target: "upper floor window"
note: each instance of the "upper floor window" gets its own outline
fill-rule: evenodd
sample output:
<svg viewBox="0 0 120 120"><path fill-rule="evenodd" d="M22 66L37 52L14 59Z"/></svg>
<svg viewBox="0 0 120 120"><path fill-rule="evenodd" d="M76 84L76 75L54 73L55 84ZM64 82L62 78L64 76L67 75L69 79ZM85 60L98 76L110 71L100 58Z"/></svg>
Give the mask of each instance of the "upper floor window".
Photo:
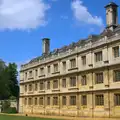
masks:
<svg viewBox="0 0 120 120"><path fill-rule="evenodd" d="M54 72L58 72L58 64L54 64Z"/></svg>
<svg viewBox="0 0 120 120"><path fill-rule="evenodd" d="M32 105L32 98L29 98L28 101L28 105Z"/></svg>
<svg viewBox="0 0 120 120"><path fill-rule="evenodd" d="M81 85L87 85L86 75L83 75L81 81Z"/></svg>
<svg viewBox="0 0 120 120"><path fill-rule="evenodd" d="M36 68L35 73L36 78L38 75L38 70Z"/></svg>
<svg viewBox="0 0 120 120"><path fill-rule="evenodd" d="M27 71L25 74L25 79L27 79Z"/></svg>
<svg viewBox="0 0 120 120"><path fill-rule="evenodd" d="M42 68L44 67L40 68L40 75L44 75L44 68Z"/></svg>
<svg viewBox="0 0 120 120"><path fill-rule="evenodd" d="M40 83L40 90L44 90L44 82L42 80Z"/></svg>
<svg viewBox="0 0 120 120"><path fill-rule="evenodd" d="M114 73L114 81L116 82L120 81L120 70L115 70Z"/></svg>
<svg viewBox="0 0 120 120"><path fill-rule="evenodd" d="M53 83L53 89L57 89L58 87L58 80L54 80Z"/></svg>
<svg viewBox="0 0 120 120"><path fill-rule="evenodd" d="M75 68L76 66L76 59L72 59L71 58L70 63L71 68Z"/></svg>
<svg viewBox="0 0 120 120"><path fill-rule="evenodd" d="M67 70L66 69L66 62L64 60L63 65L63 71Z"/></svg>
<svg viewBox="0 0 120 120"><path fill-rule="evenodd" d="M25 85L25 92L27 92L27 85Z"/></svg>
<svg viewBox="0 0 120 120"><path fill-rule="evenodd" d="M50 89L50 81L48 81L47 84L47 89Z"/></svg>
<svg viewBox="0 0 120 120"><path fill-rule="evenodd" d="M86 95L82 95L81 98L81 104L83 105L87 105L87 96Z"/></svg>
<svg viewBox="0 0 120 120"><path fill-rule="evenodd" d="M43 105L43 97L40 97L39 100L39 105Z"/></svg>
<svg viewBox="0 0 120 120"><path fill-rule="evenodd" d="M35 105L39 104L38 103L37 99L36 97L34 103L35 101Z"/></svg>
<svg viewBox="0 0 120 120"><path fill-rule="evenodd" d="M100 73L96 73L95 76L95 83L98 84L103 83L103 73L102 72Z"/></svg>
<svg viewBox="0 0 120 120"><path fill-rule="evenodd" d="M24 105L27 105L27 98L25 98L24 101Z"/></svg>
<svg viewBox="0 0 120 120"><path fill-rule="evenodd" d="M47 105L50 105L50 97L47 97Z"/></svg>
<svg viewBox="0 0 120 120"><path fill-rule="evenodd" d="M81 59L82 57L82 65L86 65L86 56L82 56Z"/></svg>
<svg viewBox="0 0 120 120"><path fill-rule="evenodd" d="M120 106L120 94L114 94L114 102L115 106Z"/></svg>
<svg viewBox="0 0 120 120"><path fill-rule="evenodd" d="M102 61L102 51L95 53L95 61L97 62Z"/></svg>
<svg viewBox="0 0 120 120"><path fill-rule="evenodd" d="M32 84L29 84L29 91L32 91Z"/></svg>
<svg viewBox="0 0 120 120"><path fill-rule="evenodd" d="M66 79L62 79L62 87L65 88L66 88Z"/></svg>
<svg viewBox="0 0 120 120"><path fill-rule="evenodd" d="M76 77L70 77L70 87L72 87L76 86Z"/></svg>
<svg viewBox="0 0 120 120"><path fill-rule="evenodd" d="M39 84L35 83L35 91L39 90L38 89L38 85Z"/></svg>
<svg viewBox="0 0 120 120"><path fill-rule="evenodd" d="M105 105L104 104L104 95L96 95L95 98L95 104L99 106Z"/></svg>
<svg viewBox="0 0 120 120"><path fill-rule="evenodd" d="M29 71L29 76L31 79L32 75L32 71Z"/></svg>
<svg viewBox="0 0 120 120"><path fill-rule="evenodd" d="M113 47L113 52L114 58L119 57L120 56L119 47L118 45L117 47Z"/></svg>
<svg viewBox="0 0 120 120"><path fill-rule="evenodd" d="M62 99L62 105L66 105L66 96L63 96Z"/></svg>
<svg viewBox="0 0 120 120"><path fill-rule="evenodd" d="M51 70L50 66L47 67L48 71L48 74L50 74L50 68Z"/></svg>
<svg viewBox="0 0 120 120"><path fill-rule="evenodd" d="M70 96L70 105L76 105L76 96Z"/></svg>
<svg viewBox="0 0 120 120"><path fill-rule="evenodd" d="M53 105L58 105L58 97L53 97Z"/></svg>

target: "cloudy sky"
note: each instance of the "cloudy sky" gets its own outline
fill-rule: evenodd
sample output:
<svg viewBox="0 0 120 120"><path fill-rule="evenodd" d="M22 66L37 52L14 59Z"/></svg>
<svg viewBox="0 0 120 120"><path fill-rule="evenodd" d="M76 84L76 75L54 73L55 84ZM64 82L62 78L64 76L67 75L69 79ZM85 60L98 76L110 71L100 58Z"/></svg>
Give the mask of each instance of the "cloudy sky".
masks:
<svg viewBox="0 0 120 120"><path fill-rule="evenodd" d="M0 0L0 58L7 62L15 62L19 65L25 62L27 62L31 59L37 56L40 56L42 52L42 43L41 39L45 37L47 37L51 39L51 50L62 47L63 45L67 45L71 43L71 42L75 42L82 38L86 38L87 37L91 34L98 34L106 25L105 15L105 11L104 6L110 2L111 0ZM120 1L118 0L113 0L115 2L119 5L120 5ZM120 12L120 7L119 10Z"/></svg>

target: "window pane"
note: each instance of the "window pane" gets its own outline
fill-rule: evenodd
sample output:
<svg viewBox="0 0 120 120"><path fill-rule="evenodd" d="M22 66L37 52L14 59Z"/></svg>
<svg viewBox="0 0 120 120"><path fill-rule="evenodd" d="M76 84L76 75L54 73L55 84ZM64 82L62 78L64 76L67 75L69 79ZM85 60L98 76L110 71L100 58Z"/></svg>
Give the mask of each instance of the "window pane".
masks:
<svg viewBox="0 0 120 120"><path fill-rule="evenodd" d="M120 56L119 53L119 46L113 48L113 53L115 58Z"/></svg>
<svg viewBox="0 0 120 120"><path fill-rule="evenodd" d="M83 77L82 75L81 84L83 85L87 85L86 75L84 75Z"/></svg>
<svg viewBox="0 0 120 120"><path fill-rule="evenodd" d="M70 96L70 105L76 105L76 96Z"/></svg>
<svg viewBox="0 0 120 120"><path fill-rule="evenodd" d="M104 83L103 82L103 73L97 73L95 74L96 76L95 83L98 84Z"/></svg>
<svg viewBox="0 0 120 120"><path fill-rule="evenodd" d="M120 70L116 70L115 72L114 70L114 78L115 76L114 80L115 78L115 82L120 81Z"/></svg>
<svg viewBox="0 0 120 120"><path fill-rule="evenodd" d="M87 96L85 95L84 94L81 98L81 104L83 105L87 105Z"/></svg>
<svg viewBox="0 0 120 120"><path fill-rule="evenodd" d="M66 88L66 79L63 79L62 82L62 87L65 88Z"/></svg>
<svg viewBox="0 0 120 120"><path fill-rule="evenodd" d="M95 61L97 62L102 61L102 51L100 52L95 53Z"/></svg>
<svg viewBox="0 0 120 120"><path fill-rule="evenodd" d="M114 102L115 106L120 106L120 94L114 94Z"/></svg>
<svg viewBox="0 0 120 120"><path fill-rule="evenodd" d="M96 105L101 105L99 106L104 105L104 96L102 95L96 95L95 97L95 101Z"/></svg>

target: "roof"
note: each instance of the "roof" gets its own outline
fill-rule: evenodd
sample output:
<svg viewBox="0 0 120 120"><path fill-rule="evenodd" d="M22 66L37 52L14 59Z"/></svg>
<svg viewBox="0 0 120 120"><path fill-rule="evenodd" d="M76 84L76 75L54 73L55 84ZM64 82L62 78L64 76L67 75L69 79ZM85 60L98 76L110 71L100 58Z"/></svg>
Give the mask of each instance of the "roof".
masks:
<svg viewBox="0 0 120 120"><path fill-rule="evenodd" d="M112 6L118 7L118 5L116 3L112 2L109 3L109 4L104 7L106 8Z"/></svg>
<svg viewBox="0 0 120 120"><path fill-rule="evenodd" d="M51 57L53 55L57 55L59 53L63 53L69 50L69 49L73 50L74 48L78 47L82 46L80 47L86 46L84 45L90 42L94 43L95 42L101 38L105 36L110 37L116 33L116 32L120 32L120 25L118 25L114 30L114 31L111 30L107 28L104 29L102 33L101 31L101 34L97 35L93 35L87 36L89 37L85 39L81 39L76 42L72 42L71 44L67 45L64 46L58 49L58 48L53 50L53 51L50 52L46 54L42 54L42 55L32 59L29 63L39 62L37 61L42 60L45 58Z"/></svg>

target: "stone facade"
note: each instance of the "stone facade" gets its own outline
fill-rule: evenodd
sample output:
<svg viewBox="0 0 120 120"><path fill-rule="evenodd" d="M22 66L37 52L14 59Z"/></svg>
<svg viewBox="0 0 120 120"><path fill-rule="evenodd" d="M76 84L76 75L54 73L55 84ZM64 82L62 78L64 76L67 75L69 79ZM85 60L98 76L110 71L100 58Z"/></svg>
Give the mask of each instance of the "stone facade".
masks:
<svg viewBox="0 0 120 120"><path fill-rule="evenodd" d="M107 27L100 35L90 35L87 39L78 41L77 43L73 43L68 46L65 46L43 55L32 60L27 64L21 65L20 78L20 88L19 111L21 113L44 114L52 115L56 115L90 117L120 117L120 57L120 26L118 25L115 27L114 25L113 29ZM107 11L109 7L114 8L115 3L110 3L106 8ZM108 14L110 19L111 14Z"/></svg>

